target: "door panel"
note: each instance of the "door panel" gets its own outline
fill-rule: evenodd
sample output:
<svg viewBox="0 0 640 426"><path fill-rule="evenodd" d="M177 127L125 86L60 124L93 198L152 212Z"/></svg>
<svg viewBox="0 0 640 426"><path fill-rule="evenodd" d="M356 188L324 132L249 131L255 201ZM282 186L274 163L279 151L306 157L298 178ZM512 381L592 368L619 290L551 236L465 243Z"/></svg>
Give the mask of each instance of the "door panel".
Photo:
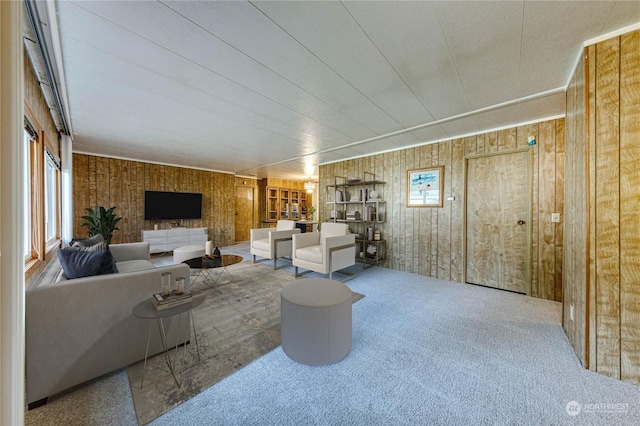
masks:
<svg viewBox="0 0 640 426"><path fill-rule="evenodd" d="M466 216L466 282L528 294L529 290L529 228L531 194L530 189L530 151L522 151L503 154L471 158L467 160L467 172L466 191L467 195Z"/></svg>
<svg viewBox="0 0 640 426"><path fill-rule="evenodd" d="M254 201L254 187L237 186L236 189L236 195L235 206L236 210L235 215L235 242L248 241L250 240L250 230L253 225Z"/></svg>

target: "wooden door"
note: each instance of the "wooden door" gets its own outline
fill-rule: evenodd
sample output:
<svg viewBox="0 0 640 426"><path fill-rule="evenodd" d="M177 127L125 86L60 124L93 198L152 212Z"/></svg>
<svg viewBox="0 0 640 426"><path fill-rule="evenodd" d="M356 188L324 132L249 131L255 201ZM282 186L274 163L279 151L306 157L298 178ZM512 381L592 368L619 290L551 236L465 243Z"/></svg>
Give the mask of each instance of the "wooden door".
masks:
<svg viewBox="0 0 640 426"><path fill-rule="evenodd" d="M254 225L254 187L236 186L235 213L235 242L248 241L250 240L250 230Z"/></svg>
<svg viewBox="0 0 640 426"><path fill-rule="evenodd" d="M529 278L530 228L531 179L530 174L530 151L518 151L501 154L467 158L466 191L467 196L466 209L466 255L465 262L466 282L528 294L530 290Z"/></svg>

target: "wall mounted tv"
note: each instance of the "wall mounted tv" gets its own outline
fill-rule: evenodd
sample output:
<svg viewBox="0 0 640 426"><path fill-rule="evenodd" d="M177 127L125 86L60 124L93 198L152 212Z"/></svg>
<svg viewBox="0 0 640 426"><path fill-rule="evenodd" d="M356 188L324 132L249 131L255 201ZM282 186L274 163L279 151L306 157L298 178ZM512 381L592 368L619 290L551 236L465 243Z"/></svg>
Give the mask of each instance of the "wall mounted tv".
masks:
<svg viewBox="0 0 640 426"><path fill-rule="evenodd" d="M145 220L162 219L201 219L202 215L202 194L198 193L168 192L156 191L145 191L145 208L144 212Z"/></svg>

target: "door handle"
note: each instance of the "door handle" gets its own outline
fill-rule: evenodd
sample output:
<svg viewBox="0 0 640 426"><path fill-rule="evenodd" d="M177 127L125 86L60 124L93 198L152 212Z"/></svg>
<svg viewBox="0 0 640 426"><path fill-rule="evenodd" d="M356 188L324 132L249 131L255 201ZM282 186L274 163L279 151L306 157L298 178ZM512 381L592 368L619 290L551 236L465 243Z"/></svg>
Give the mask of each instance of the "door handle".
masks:
<svg viewBox="0 0 640 426"><path fill-rule="evenodd" d="M517 223L519 225L524 225L525 223L525 221L523 220L518 220Z"/></svg>

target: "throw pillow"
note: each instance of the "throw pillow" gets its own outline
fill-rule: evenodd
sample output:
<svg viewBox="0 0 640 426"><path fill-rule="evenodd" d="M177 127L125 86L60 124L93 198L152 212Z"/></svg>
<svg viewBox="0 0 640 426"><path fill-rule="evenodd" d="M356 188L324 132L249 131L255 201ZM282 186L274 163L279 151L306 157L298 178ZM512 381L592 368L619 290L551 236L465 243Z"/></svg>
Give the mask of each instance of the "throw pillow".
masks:
<svg viewBox="0 0 640 426"><path fill-rule="evenodd" d="M108 250L108 246L106 242L102 241L88 246L78 242L75 242L70 248L74 250L89 251L97 251Z"/></svg>
<svg viewBox="0 0 640 426"><path fill-rule="evenodd" d="M65 275L67 279L71 279L97 275L108 274L117 272L113 258L109 250L93 251L88 251L68 249L62 249L58 251L58 257Z"/></svg>
<svg viewBox="0 0 640 426"><path fill-rule="evenodd" d="M83 247L89 247L94 245L105 241L103 236L101 235L103 234L97 234L89 238L75 238L71 240L70 245L70 246Z"/></svg>

